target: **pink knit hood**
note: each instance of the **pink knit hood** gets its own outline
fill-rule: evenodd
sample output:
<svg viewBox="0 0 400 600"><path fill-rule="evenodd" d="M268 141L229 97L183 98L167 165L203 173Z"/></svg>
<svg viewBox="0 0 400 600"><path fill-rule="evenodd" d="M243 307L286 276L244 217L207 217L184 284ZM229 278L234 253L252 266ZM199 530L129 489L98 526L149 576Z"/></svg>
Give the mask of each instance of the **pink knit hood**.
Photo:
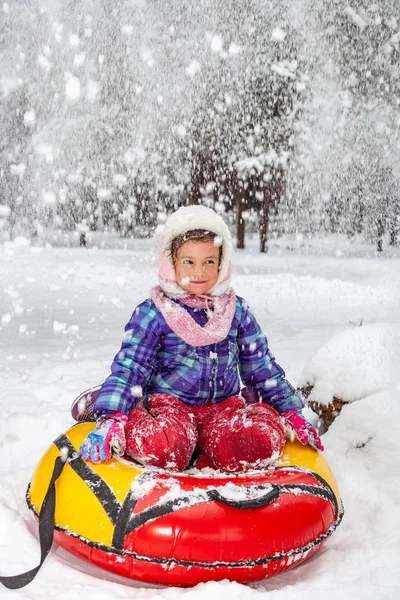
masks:
<svg viewBox="0 0 400 600"><path fill-rule="evenodd" d="M159 282L162 289L168 296L177 298L186 296L189 294L177 284L173 265L169 255L169 250L171 242L175 237L195 229L203 229L216 234L221 239L222 256L217 283L206 293L215 296L220 296L226 292L230 286L232 247L232 241L229 229L223 220L214 210L202 205L191 205L182 207L169 216L161 232L159 243L160 262L159 267Z"/></svg>

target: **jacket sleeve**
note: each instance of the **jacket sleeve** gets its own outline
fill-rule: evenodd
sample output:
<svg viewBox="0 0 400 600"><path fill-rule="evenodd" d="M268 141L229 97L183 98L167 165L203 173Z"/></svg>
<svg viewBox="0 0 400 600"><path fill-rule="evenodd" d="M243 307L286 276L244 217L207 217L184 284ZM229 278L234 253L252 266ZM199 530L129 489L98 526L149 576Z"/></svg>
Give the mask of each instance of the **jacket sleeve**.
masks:
<svg viewBox="0 0 400 600"><path fill-rule="evenodd" d="M269 350L267 339L261 330L254 316L243 300L243 310L238 329L239 363L240 375L246 386L251 386L258 394L262 401L273 407L277 412L282 413L295 409L302 409L304 405L302 400L293 387L285 378L285 372L276 362L274 357Z"/></svg>
<svg viewBox="0 0 400 600"><path fill-rule="evenodd" d="M142 393L151 376L158 347L160 343L160 326L156 317L158 311L149 299L137 307L125 328L125 335L122 345L111 366L111 373L106 379L100 391L94 406L94 415L99 415L114 411L128 415L140 399Z"/></svg>

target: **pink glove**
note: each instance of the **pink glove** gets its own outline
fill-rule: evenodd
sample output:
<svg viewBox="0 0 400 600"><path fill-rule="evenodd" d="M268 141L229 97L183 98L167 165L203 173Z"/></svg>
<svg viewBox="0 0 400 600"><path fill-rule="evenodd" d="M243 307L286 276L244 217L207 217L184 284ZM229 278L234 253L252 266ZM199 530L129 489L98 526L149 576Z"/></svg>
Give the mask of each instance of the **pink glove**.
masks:
<svg viewBox="0 0 400 600"><path fill-rule="evenodd" d="M282 414L285 419L287 429L295 435L301 443L305 445L309 444L321 451L323 451L324 447L316 430L304 417L301 410L296 409Z"/></svg>
<svg viewBox="0 0 400 600"><path fill-rule="evenodd" d="M126 446L125 432L124 429L125 424L128 420L127 416L121 413L115 413L108 417L99 419L95 428L85 439L81 445L80 450L80 454L85 461L97 464L110 459L113 451L118 455L124 454Z"/></svg>

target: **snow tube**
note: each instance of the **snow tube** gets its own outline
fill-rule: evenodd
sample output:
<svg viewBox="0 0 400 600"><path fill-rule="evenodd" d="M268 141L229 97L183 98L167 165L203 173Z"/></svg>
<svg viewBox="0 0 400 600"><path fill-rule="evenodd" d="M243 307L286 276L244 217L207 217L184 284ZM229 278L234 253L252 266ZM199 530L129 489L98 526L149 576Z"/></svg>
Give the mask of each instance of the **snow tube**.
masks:
<svg viewBox="0 0 400 600"><path fill-rule="evenodd" d="M341 521L343 510L336 481L325 459L316 451L297 442L287 442L280 464L271 470L241 474L226 474L210 470L194 470L176 474L138 466L122 459L112 458L109 462L97 465L87 464L79 455L78 450L83 439L94 427L94 423L79 423L56 439L39 463L27 491L27 504L38 519L56 458L61 456L67 459L61 475L55 484L56 496L54 526L56 543L82 559L124 577L152 584L190 586L211 580L229 580L245 583L278 574L302 562L317 552Z"/></svg>

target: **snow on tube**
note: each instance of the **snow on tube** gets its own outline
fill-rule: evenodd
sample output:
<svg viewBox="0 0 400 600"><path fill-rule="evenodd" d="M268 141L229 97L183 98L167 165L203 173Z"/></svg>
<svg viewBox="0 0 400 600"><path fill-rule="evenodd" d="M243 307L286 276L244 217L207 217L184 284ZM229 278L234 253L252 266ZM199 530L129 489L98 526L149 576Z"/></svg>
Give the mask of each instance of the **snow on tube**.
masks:
<svg viewBox="0 0 400 600"><path fill-rule="evenodd" d="M59 545L80 558L115 574L143 582L162 585L193 586L200 582L226 579L243 583L262 579L282 572L302 562L313 555L333 532L342 519L343 511L337 483L325 459L316 451L297 442L287 442L280 464L274 469L243 474L227 474L209 470L194 470L176 474L140 466L116 457L100 465L87 464L77 453L81 442L94 427L95 423L79 423L56 439L39 463L27 491L28 506L38 518L49 483L56 457L69 455L63 471L56 483L55 540Z"/></svg>

